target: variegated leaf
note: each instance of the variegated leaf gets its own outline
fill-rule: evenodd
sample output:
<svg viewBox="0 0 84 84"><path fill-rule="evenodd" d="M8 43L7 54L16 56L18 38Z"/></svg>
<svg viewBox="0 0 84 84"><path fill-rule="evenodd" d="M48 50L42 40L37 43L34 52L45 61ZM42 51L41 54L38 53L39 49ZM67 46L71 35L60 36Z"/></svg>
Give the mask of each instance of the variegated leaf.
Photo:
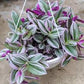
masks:
<svg viewBox="0 0 84 84"><path fill-rule="evenodd" d="M42 34L47 35L48 35L48 33L46 29L43 21L42 20L38 20L38 24L39 28L42 33Z"/></svg>
<svg viewBox="0 0 84 84"><path fill-rule="evenodd" d="M59 37L64 34L65 29L61 28L58 27L58 29L56 28L51 31L48 35L50 38L54 39Z"/></svg>
<svg viewBox="0 0 84 84"><path fill-rule="evenodd" d="M35 34L34 36L34 40L39 43L41 43L43 40L43 35L39 34Z"/></svg>
<svg viewBox="0 0 84 84"><path fill-rule="evenodd" d="M39 4L42 11L47 12L49 9L49 7L47 3L43 0L39 0L38 4Z"/></svg>
<svg viewBox="0 0 84 84"><path fill-rule="evenodd" d="M21 70L17 71L15 78L17 83L17 84L21 84L23 82L24 78L24 72Z"/></svg>
<svg viewBox="0 0 84 84"><path fill-rule="evenodd" d="M61 57L64 56L64 53L62 49L57 49L56 51L55 49L55 54L57 57Z"/></svg>
<svg viewBox="0 0 84 84"><path fill-rule="evenodd" d="M77 52L76 47L67 45L65 46L63 46L63 48L65 51L65 52L74 57L78 57L78 53Z"/></svg>
<svg viewBox="0 0 84 84"><path fill-rule="evenodd" d="M43 66L43 65L39 63L29 62L28 69L28 71L32 73L32 74L39 75L46 75L47 74L46 70Z"/></svg>
<svg viewBox="0 0 84 84"><path fill-rule="evenodd" d="M38 53L36 54L35 54L28 56L28 59L33 62L38 62L42 59L43 55L39 53Z"/></svg>
<svg viewBox="0 0 84 84"><path fill-rule="evenodd" d="M11 74L10 78L11 76L11 83L15 83L16 82L15 78L17 71L18 70L12 70Z"/></svg>
<svg viewBox="0 0 84 84"><path fill-rule="evenodd" d="M51 47L55 48L59 48L59 44L56 40L48 38L47 41L47 42Z"/></svg>
<svg viewBox="0 0 84 84"><path fill-rule="evenodd" d="M71 34L73 39L75 40L79 40L80 34L79 28L78 27L76 23L76 22L73 21L71 26L70 29L70 34Z"/></svg>
<svg viewBox="0 0 84 84"><path fill-rule="evenodd" d="M20 19L18 22L19 16L15 11L12 11L11 16L15 27L16 25L17 27L18 28L22 23Z"/></svg>

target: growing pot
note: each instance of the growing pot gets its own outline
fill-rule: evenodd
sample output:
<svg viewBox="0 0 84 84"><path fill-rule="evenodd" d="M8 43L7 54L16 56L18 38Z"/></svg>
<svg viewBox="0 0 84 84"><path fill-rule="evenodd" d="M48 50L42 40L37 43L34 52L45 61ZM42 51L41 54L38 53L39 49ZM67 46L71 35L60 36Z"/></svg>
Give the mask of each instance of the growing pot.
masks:
<svg viewBox="0 0 84 84"><path fill-rule="evenodd" d="M46 67L47 70L51 69L55 67L61 63L65 55L66 57L67 54L65 52L64 56L58 57L47 61L47 62L49 66L50 67Z"/></svg>

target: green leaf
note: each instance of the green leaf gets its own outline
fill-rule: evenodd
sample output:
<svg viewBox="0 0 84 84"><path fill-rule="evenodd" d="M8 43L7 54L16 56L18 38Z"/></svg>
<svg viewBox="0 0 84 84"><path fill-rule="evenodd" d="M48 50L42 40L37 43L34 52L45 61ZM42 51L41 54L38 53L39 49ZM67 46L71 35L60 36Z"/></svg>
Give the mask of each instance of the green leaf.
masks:
<svg viewBox="0 0 84 84"><path fill-rule="evenodd" d="M63 48L65 51L65 52L74 57L78 57L78 53L77 52L76 47L67 45L65 46L63 46Z"/></svg>
<svg viewBox="0 0 84 84"><path fill-rule="evenodd" d="M33 45L28 45L28 54L31 55L36 53L35 47L31 46Z"/></svg>
<svg viewBox="0 0 84 84"><path fill-rule="evenodd" d="M62 7L57 13L55 17L56 23L58 19L61 15L61 13L63 9Z"/></svg>
<svg viewBox="0 0 84 84"><path fill-rule="evenodd" d="M34 50L34 46L33 46L29 44L28 46L28 50Z"/></svg>
<svg viewBox="0 0 84 84"><path fill-rule="evenodd" d="M54 39L60 37L60 35L63 35L65 30L66 29L64 29L60 27L60 29L58 26L58 29L56 28L51 31L48 35L50 38Z"/></svg>
<svg viewBox="0 0 84 84"><path fill-rule="evenodd" d="M42 34L47 35L48 35L48 33L45 27L44 22L45 21L39 20L38 19L38 24L39 28L42 33Z"/></svg>
<svg viewBox="0 0 84 84"><path fill-rule="evenodd" d="M5 60L5 58L0 57L0 61L1 61Z"/></svg>
<svg viewBox="0 0 84 84"><path fill-rule="evenodd" d="M36 25L32 24L34 25L29 25L28 28L30 32L31 30L31 32L33 36L36 32L36 28L37 29Z"/></svg>
<svg viewBox="0 0 84 84"><path fill-rule="evenodd" d="M74 40L79 40L80 34L80 32L77 24L75 24L77 23L73 21L71 26L70 29L70 33L72 36Z"/></svg>
<svg viewBox="0 0 84 84"><path fill-rule="evenodd" d="M6 59L6 57L2 57L3 54L7 54L5 53L10 50L8 49L4 49L0 51L0 61L4 61L2 60ZM6 56L7 56L8 55L6 55Z"/></svg>
<svg viewBox="0 0 84 84"><path fill-rule="evenodd" d="M55 48L59 48L59 44L56 40L48 38L47 41L47 42L51 47Z"/></svg>
<svg viewBox="0 0 84 84"><path fill-rule="evenodd" d="M21 76L19 76L18 72L19 74L19 70L16 74L16 80L17 84L21 84L23 82L24 78L24 73L21 69Z"/></svg>
<svg viewBox="0 0 84 84"><path fill-rule="evenodd" d="M67 20L70 18L68 17L60 17L59 16L58 21Z"/></svg>
<svg viewBox="0 0 84 84"><path fill-rule="evenodd" d="M8 19L8 24L10 29L11 29L12 32L15 32L15 27L13 22L9 20Z"/></svg>
<svg viewBox="0 0 84 84"><path fill-rule="evenodd" d="M68 64L68 63L71 61L66 59L63 63L62 65L64 66Z"/></svg>
<svg viewBox="0 0 84 84"><path fill-rule="evenodd" d="M16 82L15 78L17 71L18 70L12 70L11 75L11 82L14 83Z"/></svg>
<svg viewBox="0 0 84 84"><path fill-rule="evenodd" d="M48 32L50 32L53 28L52 21L51 21L48 19L45 23L46 26L45 27ZM51 30L48 29L51 28Z"/></svg>
<svg viewBox="0 0 84 84"><path fill-rule="evenodd" d="M28 20L33 23L34 23L34 19L36 19L35 14L31 13L33 12L28 12L27 15Z"/></svg>
<svg viewBox="0 0 84 84"><path fill-rule="evenodd" d="M19 17L19 15L14 11L12 11L11 16L14 23L14 25L18 26L16 27L18 28L22 23L20 19L19 22L18 21ZM17 24L18 23L18 25Z"/></svg>
<svg viewBox="0 0 84 84"><path fill-rule="evenodd" d="M11 55L10 53L9 57L12 62L16 65L20 66L24 65L27 61L27 59L25 55L26 54L13 54Z"/></svg>
<svg viewBox="0 0 84 84"><path fill-rule="evenodd" d="M45 44L41 43L43 44L40 44L38 45L39 49L44 49L45 48Z"/></svg>
<svg viewBox="0 0 84 84"><path fill-rule="evenodd" d="M31 55L28 57L30 61L35 62L39 62L42 58L43 57L42 54L38 53L37 54Z"/></svg>
<svg viewBox="0 0 84 84"><path fill-rule="evenodd" d="M41 43L43 40L43 35L39 34L35 34L34 36L34 40L39 43Z"/></svg>
<svg viewBox="0 0 84 84"><path fill-rule="evenodd" d="M60 0L59 3L61 6L63 4L65 0Z"/></svg>
<svg viewBox="0 0 84 84"><path fill-rule="evenodd" d="M71 40L71 38L67 30L66 32L65 30L64 34L64 38L63 36L65 44L65 45L76 46L77 45L77 41Z"/></svg>
<svg viewBox="0 0 84 84"><path fill-rule="evenodd" d="M39 2L38 2L42 11L47 12L49 9L49 7L47 3L43 0L39 0Z"/></svg>
<svg viewBox="0 0 84 84"><path fill-rule="evenodd" d="M22 39L24 40L28 40L31 36L32 34L29 30L29 32L24 35L23 35Z"/></svg>
<svg viewBox="0 0 84 84"><path fill-rule="evenodd" d="M18 46L14 43L11 44L5 43L5 47L9 49L10 50L16 50L20 47Z"/></svg>
<svg viewBox="0 0 84 84"><path fill-rule="evenodd" d="M84 24L78 23L77 24L78 26L83 27L84 27Z"/></svg>
<svg viewBox="0 0 84 84"><path fill-rule="evenodd" d="M59 57L65 56L64 55L64 53L62 49L59 49L55 50L55 55Z"/></svg>
<svg viewBox="0 0 84 84"><path fill-rule="evenodd" d="M19 39L19 35L18 35L14 33L13 34L11 37L11 42L15 42Z"/></svg>
<svg viewBox="0 0 84 84"><path fill-rule="evenodd" d="M46 60L47 58L47 56L44 56L40 61L41 64L45 67L49 67L49 66Z"/></svg>
<svg viewBox="0 0 84 84"><path fill-rule="evenodd" d="M24 45L20 47L19 48L17 51L17 53L25 53L26 49L26 47Z"/></svg>
<svg viewBox="0 0 84 84"><path fill-rule="evenodd" d="M76 46L77 44L77 42L73 40L68 40L65 44L65 45Z"/></svg>
<svg viewBox="0 0 84 84"><path fill-rule="evenodd" d="M29 62L28 69L28 71L35 75L43 75L47 74L46 69L43 67L44 66L39 63Z"/></svg>
<svg viewBox="0 0 84 84"><path fill-rule="evenodd" d="M64 37L62 38L64 38L64 42L68 42L66 41L70 40L70 36L68 32L69 31L65 31L64 33Z"/></svg>

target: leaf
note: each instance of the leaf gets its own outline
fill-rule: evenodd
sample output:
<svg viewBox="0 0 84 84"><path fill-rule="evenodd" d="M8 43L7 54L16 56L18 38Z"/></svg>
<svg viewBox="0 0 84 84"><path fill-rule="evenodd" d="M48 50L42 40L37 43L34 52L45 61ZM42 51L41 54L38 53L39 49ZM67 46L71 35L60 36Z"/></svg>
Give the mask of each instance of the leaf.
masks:
<svg viewBox="0 0 84 84"><path fill-rule="evenodd" d="M55 54L57 57L61 57L64 56L64 53L62 49L57 49L56 51L55 49Z"/></svg>
<svg viewBox="0 0 84 84"><path fill-rule="evenodd" d="M14 63L9 59L11 58L8 58L9 64L12 69L17 70L18 70L17 64L16 66Z"/></svg>
<svg viewBox="0 0 84 84"><path fill-rule="evenodd" d="M65 45L76 46L77 44L77 42L73 40L68 40L65 44Z"/></svg>
<svg viewBox="0 0 84 84"><path fill-rule="evenodd" d="M29 32L24 35L23 35L22 39L24 40L28 40L31 36L32 34L29 30Z"/></svg>
<svg viewBox="0 0 84 84"><path fill-rule="evenodd" d="M38 45L39 49L44 49L45 48L45 44L40 44Z"/></svg>
<svg viewBox="0 0 84 84"><path fill-rule="evenodd" d="M30 54L28 55L36 54L36 51L34 50L32 51L31 49L28 53Z"/></svg>
<svg viewBox="0 0 84 84"><path fill-rule="evenodd" d="M67 20L70 18L68 17L60 17L59 16L58 21L61 21L64 20L62 21Z"/></svg>
<svg viewBox="0 0 84 84"><path fill-rule="evenodd" d="M76 23L76 22L73 21L71 26L70 29L70 34L71 34L73 39L75 40L79 40L80 34L79 28L78 27Z"/></svg>
<svg viewBox="0 0 84 84"><path fill-rule="evenodd" d="M60 35L63 35L65 30L64 28L59 28L58 26L58 29L56 28L51 31L48 35L50 38L54 39L60 37Z"/></svg>
<svg viewBox="0 0 84 84"><path fill-rule="evenodd" d="M59 3L61 6L63 4L65 0L60 0Z"/></svg>
<svg viewBox="0 0 84 84"><path fill-rule="evenodd" d="M19 48L17 51L17 53L21 53L21 54L26 52L26 47L24 45L20 47Z"/></svg>
<svg viewBox="0 0 84 84"><path fill-rule="evenodd" d="M78 57L78 53L77 52L76 47L67 45L65 46L63 46L63 48L65 51L65 52L74 57Z"/></svg>
<svg viewBox="0 0 84 84"><path fill-rule="evenodd" d="M28 57L30 61L35 62L39 62L42 58L43 57L42 54L38 53L37 54L31 55Z"/></svg>
<svg viewBox="0 0 84 84"><path fill-rule="evenodd" d="M31 30L31 32L33 36L36 32L36 28L37 29L36 25L32 24L34 25L29 25L28 28L30 32Z"/></svg>
<svg viewBox="0 0 84 84"><path fill-rule="evenodd" d="M67 30L66 32L65 30L64 34L64 38L63 36L65 44L65 45L76 46L77 45L77 41L71 40L71 38Z"/></svg>
<svg viewBox="0 0 84 84"><path fill-rule="evenodd" d="M34 20L32 20L37 18L35 16L32 12L28 12L27 15L28 20L33 23L34 23Z"/></svg>
<svg viewBox="0 0 84 84"><path fill-rule="evenodd" d="M27 61L27 59L25 55L26 54L10 54L9 57L11 61L12 62L16 65L20 66L24 65Z"/></svg>
<svg viewBox="0 0 84 84"><path fill-rule="evenodd" d="M64 37L63 37L65 42L68 42L66 41L70 40L70 36L68 32L69 31L65 31L64 33Z"/></svg>
<svg viewBox="0 0 84 84"><path fill-rule="evenodd" d="M47 35L48 35L48 33L46 29L43 21L39 20L38 23L39 28L42 33L42 34Z"/></svg>
<svg viewBox="0 0 84 84"><path fill-rule="evenodd" d="M5 43L5 47L9 49L10 50L16 50L20 47L15 43Z"/></svg>
<svg viewBox="0 0 84 84"><path fill-rule="evenodd" d="M12 11L11 16L15 26L16 24L17 28L22 24L21 20L19 20L19 23L18 23L19 15L15 11ZM18 23L18 24L17 24Z"/></svg>
<svg viewBox="0 0 84 84"><path fill-rule="evenodd" d="M82 48L84 48L84 40L80 40L78 43L78 45Z"/></svg>
<svg viewBox="0 0 84 84"><path fill-rule="evenodd" d="M16 80L17 84L21 84L23 82L24 78L24 74L22 70L19 70L16 74Z"/></svg>
<svg viewBox="0 0 84 84"><path fill-rule="evenodd" d="M59 48L59 44L56 40L48 38L47 41L47 42L51 47L55 48Z"/></svg>
<svg viewBox="0 0 84 84"><path fill-rule="evenodd" d="M11 42L15 42L19 39L19 35L18 35L14 33L13 34L11 38Z"/></svg>
<svg viewBox="0 0 84 84"><path fill-rule="evenodd" d="M8 20L8 24L10 29L11 29L12 32L15 32L15 28L14 23L10 20Z"/></svg>
<svg viewBox="0 0 84 84"><path fill-rule="evenodd" d="M84 27L84 24L78 23L77 24L78 26L83 27Z"/></svg>
<svg viewBox="0 0 84 84"><path fill-rule="evenodd" d="M53 28L53 27L52 23L53 25L52 21L49 20L49 17L47 21L45 21L45 27L48 32L50 32Z"/></svg>
<svg viewBox="0 0 84 84"><path fill-rule="evenodd" d="M11 82L14 83L16 82L15 77L15 76L17 72L17 70L12 70L11 74L10 78L11 76Z"/></svg>
<svg viewBox="0 0 84 84"><path fill-rule="evenodd" d="M43 75L47 74L47 73L44 67L42 67L44 66L39 63L29 62L28 69L28 71L35 75Z"/></svg>
<svg viewBox="0 0 84 84"><path fill-rule="evenodd" d="M8 54L7 58L9 62L10 67L15 70L18 70L18 65L17 65L13 62L11 58L11 54Z"/></svg>
<svg viewBox="0 0 84 84"><path fill-rule="evenodd" d="M47 3L43 0L39 0L38 4L39 4L42 11L47 12L49 9L49 7Z"/></svg>
<svg viewBox="0 0 84 84"><path fill-rule="evenodd" d="M34 50L34 46L33 46L29 44L28 46L28 50Z"/></svg>
<svg viewBox="0 0 84 84"><path fill-rule="evenodd" d="M47 58L49 57L45 56L40 60L40 63L45 67L49 67L49 66L46 60L47 60Z"/></svg>
<svg viewBox="0 0 84 84"><path fill-rule="evenodd" d="M36 53L36 51L35 47L31 46L33 45L28 45L28 49L26 50L28 50L28 54L31 55Z"/></svg>
<svg viewBox="0 0 84 84"><path fill-rule="evenodd" d="M63 66L67 65L70 61L70 60L65 59L62 65Z"/></svg>
<svg viewBox="0 0 84 84"><path fill-rule="evenodd" d="M58 19L61 15L61 13L63 9L62 7L57 13L55 17L56 23Z"/></svg>
<svg viewBox="0 0 84 84"><path fill-rule="evenodd" d="M34 36L34 40L39 43L41 43L43 40L43 35L39 34L35 34Z"/></svg>
<svg viewBox="0 0 84 84"><path fill-rule="evenodd" d="M54 7L60 6L59 5L58 1L55 1L51 3L51 7L53 8Z"/></svg>
<svg viewBox="0 0 84 84"><path fill-rule="evenodd" d="M7 53L8 50L9 52L9 49L4 49L0 51L0 61L4 61L2 60L6 59Z"/></svg>

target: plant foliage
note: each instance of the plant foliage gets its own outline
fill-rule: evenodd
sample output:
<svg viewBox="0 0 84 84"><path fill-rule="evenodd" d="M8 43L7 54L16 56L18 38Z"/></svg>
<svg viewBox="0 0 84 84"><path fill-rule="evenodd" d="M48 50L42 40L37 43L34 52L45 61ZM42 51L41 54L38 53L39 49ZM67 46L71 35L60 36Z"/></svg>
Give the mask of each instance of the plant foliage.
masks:
<svg viewBox="0 0 84 84"><path fill-rule="evenodd" d="M11 84L16 84L14 83L21 84L28 84L28 83L28 82L24 80L27 78L31 79L38 79L35 77L26 77L26 76L25 72L27 71L35 75L43 75L47 74L46 69L44 68L48 67L46 60L50 58L54 58L64 56L65 53L67 53L67 56L63 58L62 65L66 65L72 58L79 58L79 54L80 48L84 48L84 40L82 39L83 35L84 34L80 31L80 27L78 23L79 22L83 23L84 21L79 18L78 16L74 16L73 12L72 11L70 7L70 9L62 7L61 4L62 0L61 1L60 3L57 1L50 3L53 14L54 14L55 22L54 21L50 10L49 3L48 3L43 0L38 0L38 2L35 7L35 8L26 10L27 16L26 18L21 18L21 19L18 23L19 15L14 11L12 11L11 16L12 20L8 20L9 26L11 30L10 34L9 32L9 36L6 40L5 45L6 49L1 50L0 53L0 60L6 59L9 63L10 67L12 68L11 77ZM30 84L34 84L33 83L29 83Z"/></svg>

